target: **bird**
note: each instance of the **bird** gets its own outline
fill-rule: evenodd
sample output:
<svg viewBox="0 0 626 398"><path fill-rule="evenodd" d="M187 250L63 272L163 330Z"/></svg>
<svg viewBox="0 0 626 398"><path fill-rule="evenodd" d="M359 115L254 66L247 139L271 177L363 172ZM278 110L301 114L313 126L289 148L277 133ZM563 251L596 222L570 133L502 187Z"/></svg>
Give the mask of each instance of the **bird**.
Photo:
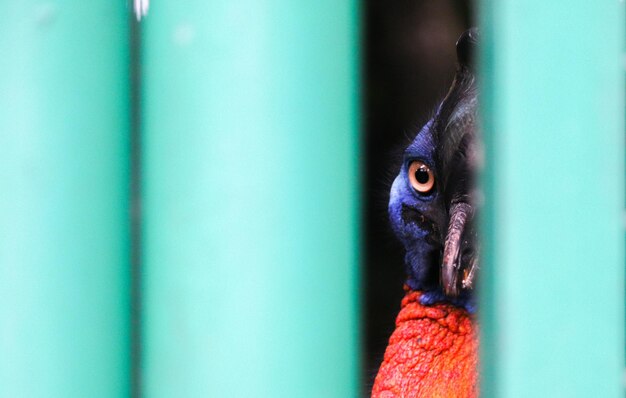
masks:
<svg viewBox="0 0 626 398"><path fill-rule="evenodd" d="M371 398L443 397L470 398L478 397L478 326L475 318L477 309L474 291L480 259L480 252L476 221L481 202L480 191L476 183L476 176L482 166L482 149L477 118L478 94L474 59L479 40L479 30L472 28L461 35L456 43L457 67L453 82L448 92L436 109L433 116L417 133L415 137L404 151L402 165L391 186L388 210L391 228L406 250L404 262L406 272L405 293L396 322L373 386Z"/></svg>

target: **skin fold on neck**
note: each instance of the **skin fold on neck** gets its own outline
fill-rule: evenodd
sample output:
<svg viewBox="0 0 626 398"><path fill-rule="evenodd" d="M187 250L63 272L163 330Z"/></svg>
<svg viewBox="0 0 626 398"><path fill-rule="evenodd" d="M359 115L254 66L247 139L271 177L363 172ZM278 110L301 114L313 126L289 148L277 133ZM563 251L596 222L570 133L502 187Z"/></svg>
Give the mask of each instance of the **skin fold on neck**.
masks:
<svg viewBox="0 0 626 398"><path fill-rule="evenodd" d="M391 337L373 387L372 398L407 398L430 397L473 398L478 397L478 331L474 315L461 308L448 303L442 303L426 306L421 304L419 299L423 292L406 289L406 294L402 301L401 309L396 320L396 327Z"/></svg>

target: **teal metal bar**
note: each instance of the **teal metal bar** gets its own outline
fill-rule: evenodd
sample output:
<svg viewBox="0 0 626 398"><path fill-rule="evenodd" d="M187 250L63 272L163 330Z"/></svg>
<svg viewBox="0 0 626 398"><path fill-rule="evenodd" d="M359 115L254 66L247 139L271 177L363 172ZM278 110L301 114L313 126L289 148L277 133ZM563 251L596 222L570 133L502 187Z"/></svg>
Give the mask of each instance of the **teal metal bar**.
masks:
<svg viewBox="0 0 626 398"><path fill-rule="evenodd" d="M0 382L0 397L115 397L129 395L129 373L128 150L128 15L124 3L105 0L84 1L0 1L0 188Z"/></svg>
<svg viewBox="0 0 626 398"><path fill-rule="evenodd" d="M486 397L623 397L624 297L624 239L622 231L624 194L624 75L623 70L624 8L618 1L541 1L485 0L482 4L483 46L482 57L483 117L487 158L485 178L486 202L485 233L486 255L481 303L483 364L482 390Z"/></svg>
<svg viewBox="0 0 626 398"><path fill-rule="evenodd" d="M144 240L143 391L147 397L355 397L358 393L359 356L358 287L358 121L358 10L355 0L324 0L315 2L198 0L185 2L165 1L154 3L143 24L143 156Z"/></svg>

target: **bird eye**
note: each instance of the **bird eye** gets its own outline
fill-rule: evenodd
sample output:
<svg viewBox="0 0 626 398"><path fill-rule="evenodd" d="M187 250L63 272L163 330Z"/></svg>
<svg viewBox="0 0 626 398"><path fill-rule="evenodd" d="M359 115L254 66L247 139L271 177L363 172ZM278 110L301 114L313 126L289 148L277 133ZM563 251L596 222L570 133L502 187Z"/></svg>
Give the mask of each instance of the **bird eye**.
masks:
<svg viewBox="0 0 626 398"><path fill-rule="evenodd" d="M431 170L427 165L420 161L413 161L409 166L408 174L410 182L413 188L420 193L424 194L429 193L433 189L435 180L434 174Z"/></svg>

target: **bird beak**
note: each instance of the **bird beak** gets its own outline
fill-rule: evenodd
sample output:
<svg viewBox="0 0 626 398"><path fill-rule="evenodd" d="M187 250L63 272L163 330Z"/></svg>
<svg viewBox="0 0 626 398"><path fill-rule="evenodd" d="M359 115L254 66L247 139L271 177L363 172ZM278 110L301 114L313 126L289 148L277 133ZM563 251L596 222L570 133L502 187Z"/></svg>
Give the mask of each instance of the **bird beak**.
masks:
<svg viewBox="0 0 626 398"><path fill-rule="evenodd" d="M445 294L452 297L458 296L461 286L464 288L471 287L472 280L475 267L475 261L471 261L472 263L469 268L469 273L460 277L464 271L461 262L461 250L464 231L468 222L473 216L473 208L470 204L463 202L459 202L452 205L450 212L447 235L445 240L441 272L441 281ZM462 279L462 283L458 282Z"/></svg>

